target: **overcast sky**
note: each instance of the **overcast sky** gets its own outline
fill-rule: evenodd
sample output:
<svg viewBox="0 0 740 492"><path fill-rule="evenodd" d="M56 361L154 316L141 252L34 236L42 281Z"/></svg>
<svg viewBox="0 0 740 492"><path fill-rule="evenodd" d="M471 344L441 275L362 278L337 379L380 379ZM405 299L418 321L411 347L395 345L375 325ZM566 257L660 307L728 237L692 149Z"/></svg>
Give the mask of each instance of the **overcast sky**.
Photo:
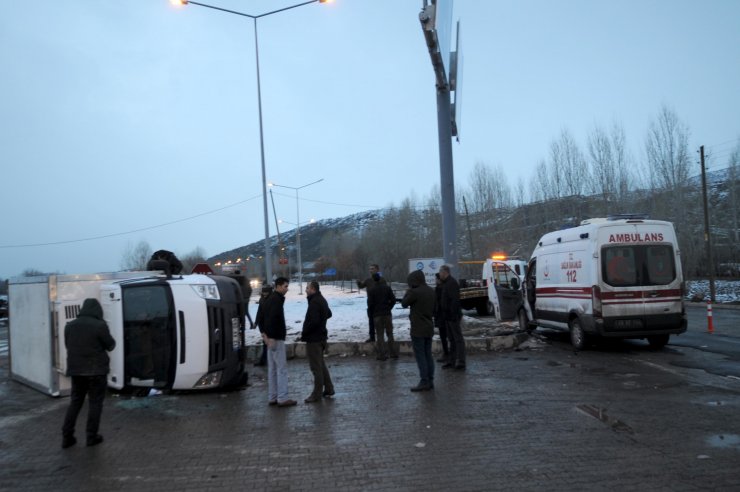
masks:
<svg viewBox="0 0 740 492"><path fill-rule="evenodd" d="M0 0L0 278L17 275L27 268L68 273L116 271L127 248L144 239L155 249L169 249L182 256L201 246L209 257L264 237L253 24L250 19L193 5L177 8L165 0ZM461 141L453 145L456 184L465 185L476 161L503 167L510 183L531 179L537 163L546 156L550 142L566 127L583 147L593 124L622 123L635 159L642 160L646 128L664 102L689 126L691 153L704 144L713 155L709 164L721 169L740 134L740 2L736 0L624 0L617 2L529 0L456 0L454 17L462 22L464 72ZM338 217L395 203L412 194L423 199L439 181L434 75L418 19L423 0L335 0L333 4L311 4L258 20L267 180L295 187L323 178L323 182L301 190L301 220ZM279 0L212 0L204 2L257 15L295 2ZM296 222L295 193L277 188L275 198L278 217Z"/></svg>

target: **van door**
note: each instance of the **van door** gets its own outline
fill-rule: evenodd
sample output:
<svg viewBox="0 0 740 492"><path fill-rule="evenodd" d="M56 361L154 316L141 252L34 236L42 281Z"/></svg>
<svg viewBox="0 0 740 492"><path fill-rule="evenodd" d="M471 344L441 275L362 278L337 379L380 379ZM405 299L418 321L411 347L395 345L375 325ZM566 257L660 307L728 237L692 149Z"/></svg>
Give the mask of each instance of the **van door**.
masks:
<svg viewBox="0 0 740 492"><path fill-rule="evenodd" d="M508 265L498 262L491 263L491 276L493 281L489 285L489 296L495 296L494 302L498 305L497 316L499 320L510 320L516 317L518 308L521 304L522 300L519 282L519 277Z"/></svg>
<svg viewBox="0 0 740 492"><path fill-rule="evenodd" d="M121 389L125 386L124 369L124 364L123 323L121 305L121 289L119 285L113 284L109 285L102 285L100 291L100 300L104 315L104 319L108 325L112 338L116 341L116 346L113 351L109 352L110 363L108 377L108 386L115 389Z"/></svg>
<svg viewBox="0 0 740 492"><path fill-rule="evenodd" d="M163 282L125 285L122 292L123 316L124 376L126 384L133 386L155 387L160 388L171 387L174 380L176 345L175 331L176 327L172 297L169 285Z"/></svg>
<svg viewBox="0 0 740 492"><path fill-rule="evenodd" d="M528 266L523 287L523 304L529 320L535 320L536 283L536 258L532 258Z"/></svg>

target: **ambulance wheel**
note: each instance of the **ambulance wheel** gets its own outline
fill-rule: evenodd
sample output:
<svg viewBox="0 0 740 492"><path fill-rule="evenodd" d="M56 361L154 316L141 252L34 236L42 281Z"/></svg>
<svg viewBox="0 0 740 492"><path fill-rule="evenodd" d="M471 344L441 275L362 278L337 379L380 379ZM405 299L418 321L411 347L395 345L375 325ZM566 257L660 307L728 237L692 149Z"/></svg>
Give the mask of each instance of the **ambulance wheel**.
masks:
<svg viewBox="0 0 740 492"><path fill-rule="evenodd" d="M664 334L660 335L656 335L647 337L650 348L655 349L660 349L664 347L668 343L670 336L669 334Z"/></svg>
<svg viewBox="0 0 740 492"><path fill-rule="evenodd" d="M529 324L526 313L524 309L520 309L518 313L518 319L520 330L523 331L529 332L533 331L533 329Z"/></svg>
<svg viewBox="0 0 740 492"><path fill-rule="evenodd" d="M578 318L574 317L569 324L570 337L573 347L577 350L582 350L586 348L588 344L588 337L583 328Z"/></svg>

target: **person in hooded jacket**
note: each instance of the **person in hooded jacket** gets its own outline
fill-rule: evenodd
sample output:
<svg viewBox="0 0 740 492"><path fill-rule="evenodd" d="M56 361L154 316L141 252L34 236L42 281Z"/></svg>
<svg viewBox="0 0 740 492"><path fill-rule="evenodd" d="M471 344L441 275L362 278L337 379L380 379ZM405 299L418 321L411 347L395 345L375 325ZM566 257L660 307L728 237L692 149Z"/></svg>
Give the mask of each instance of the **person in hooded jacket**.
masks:
<svg viewBox="0 0 740 492"><path fill-rule="evenodd" d="M102 307L97 299L89 298L84 301L77 318L67 323L64 330L64 339L67 352L67 374L72 380L70 404L66 413L62 430L63 435L62 448L68 448L76 443L75 432L76 421L86 396L88 396L88 410L86 430L87 446L93 446L103 442L103 437L98 433L107 383L107 375L109 371L109 357L107 353L115 348L116 343L110 333L108 326L104 320Z"/></svg>
<svg viewBox="0 0 740 492"><path fill-rule="evenodd" d="M445 321L449 343L449 356L447 362L441 366L445 369L450 368L461 370L465 370L466 366L466 355L464 338L461 330L462 311L460 299L460 291L459 284L456 279L452 276L448 265L442 265L439 270L440 279L442 283L440 309Z"/></svg>
<svg viewBox="0 0 740 492"><path fill-rule="evenodd" d="M397 359L398 355L393 335L392 314L391 312L396 302L396 299L392 289L386 282L380 282L381 278L378 273L374 273L373 278L375 285L368 289L368 306L374 318L374 324L376 332L376 344L377 360L387 360L389 353L391 358ZM385 341L385 336L387 336L388 342Z"/></svg>
<svg viewBox="0 0 740 492"><path fill-rule="evenodd" d="M401 302L402 308L410 307L410 332L412 345L420 376L420 382L410 390L415 392L434 389L434 374L435 368L432 353L432 340L434 333L434 323L433 318L436 302L434 289L427 285L423 271L417 270L408 274L407 281L409 287Z"/></svg>
<svg viewBox="0 0 740 492"><path fill-rule="evenodd" d="M319 283L315 281L311 281L306 288L308 306L303 325L301 340L306 342L306 353L314 380L314 386L311 395L305 399L305 404L320 401L322 397L329 397L335 394L334 387L329 372L325 363L323 354L327 347L328 334L326 326L328 320L333 315L326 300L321 293Z"/></svg>

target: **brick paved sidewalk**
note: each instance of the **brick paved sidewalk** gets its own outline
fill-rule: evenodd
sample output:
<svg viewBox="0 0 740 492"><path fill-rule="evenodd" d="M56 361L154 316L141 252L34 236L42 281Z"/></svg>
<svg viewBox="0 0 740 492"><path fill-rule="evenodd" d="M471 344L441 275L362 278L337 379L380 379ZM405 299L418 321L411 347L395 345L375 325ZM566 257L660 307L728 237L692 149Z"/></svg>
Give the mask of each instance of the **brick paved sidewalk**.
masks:
<svg viewBox="0 0 740 492"><path fill-rule="evenodd" d="M412 393L408 389L418 381L414 358L404 355L397 361L378 362L371 357L329 357L337 397L308 406L301 401L309 394L311 379L305 359L289 361L291 396L302 402L296 407L281 409L267 406L264 373L261 367L251 372L251 385L244 391L174 394L145 398L110 396L106 401L101 431L106 440L99 447L60 449L60 428L68 398L54 399L7 379L7 359L0 359L0 490L325 490L662 490L737 489L740 485L740 449L707 446L706 435L740 428L739 392L688 387L678 375L652 370L640 372L616 353L574 353L552 349L474 354L469 359L467 372L437 370L434 392ZM609 418L598 419L587 413L595 408L607 408ZM632 374L629 386L623 377L609 376L605 368L620 374ZM723 405L707 406L704 401L724 401ZM78 423L78 439L85 424Z"/></svg>

